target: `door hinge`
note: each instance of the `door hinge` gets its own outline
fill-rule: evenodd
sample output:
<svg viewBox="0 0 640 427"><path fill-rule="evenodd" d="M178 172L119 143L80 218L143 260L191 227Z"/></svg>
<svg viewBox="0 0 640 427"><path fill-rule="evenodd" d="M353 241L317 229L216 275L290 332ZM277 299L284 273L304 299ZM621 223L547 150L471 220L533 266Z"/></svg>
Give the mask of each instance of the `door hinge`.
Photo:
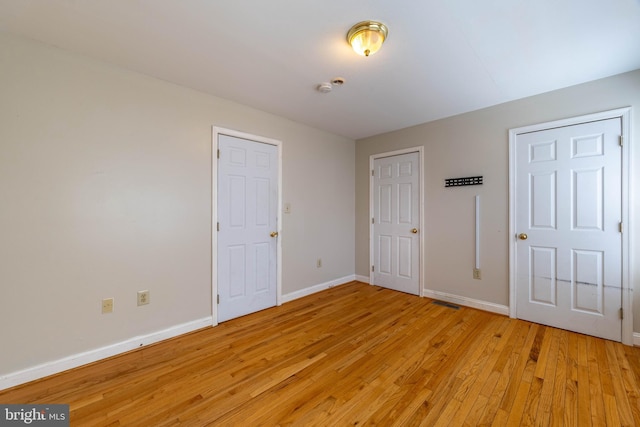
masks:
<svg viewBox="0 0 640 427"><path fill-rule="evenodd" d="M371 170L371 176L375 176L375 171L373 170Z"/></svg>
<svg viewBox="0 0 640 427"><path fill-rule="evenodd" d="M374 224L375 224L375 220L376 219L372 218L371 223Z"/></svg>
<svg viewBox="0 0 640 427"><path fill-rule="evenodd" d="M217 294L217 304L220 304L220 296L221 295Z"/></svg>
<svg viewBox="0 0 640 427"><path fill-rule="evenodd" d="M625 136L621 135L619 137L619 145L622 146L623 146L624 137Z"/></svg>
<svg viewBox="0 0 640 427"><path fill-rule="evenodd" d="M217 158L220 159L220 149L218 149L217 152Z"/></svg>
<svg viewBox="0 0 640 427"><path fill-rule="evenodd" d="M620 319L624 319L623 308L620 308L619 311L619 317Z"/></svg>
<svg viewBox="0 0 640 427"><path fill-rule="evenodd" d="M218 221L217 223L217 230L219 233L220 229L220 225Z"/></svg>
<svg viewBox="0 0 640 427"><path fill-rule="evenodd" d="M623 224L621 221L619 224L619 232L622 233L623 233Z"/></svg>
<svg viewBox="0 0 640 427"><path fill-rule="evenodd" d="M372 272L375 272L375 266L372 266L371 269Z"/></svg>

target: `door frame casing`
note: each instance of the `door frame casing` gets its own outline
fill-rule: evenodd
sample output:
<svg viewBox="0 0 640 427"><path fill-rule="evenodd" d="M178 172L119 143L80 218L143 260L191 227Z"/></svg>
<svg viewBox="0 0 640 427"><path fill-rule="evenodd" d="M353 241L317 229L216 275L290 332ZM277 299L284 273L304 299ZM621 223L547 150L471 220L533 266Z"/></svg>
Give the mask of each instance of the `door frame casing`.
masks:
<svg viewBox="0 0 640 427"><path fill-rule="evenodd" d="M516 226L515 222L516 214L516 140L518 135L533 132L597 121L617 118L621 119L621 131L623 137L621 167L621 194L622 198L621 219L623 225L622 240L621 270L622 276L622 299L621 304L624 314L621 333L622 343L628 345L633 345L633 293L631 287L633 283L630 252L631 218L632 197L631 184L631 121L632 107L627 107L618 109L527 126L509 129L509 296L509 314L511 318L517 318L516 253Z"/></svg>
<svg viewBox="0 0 640 427"><path fill-rule="evenodd" d="M369 219L369 240L370 244L369 265L369 284L373 286L373 273L370 267L374 265L375 258L374 241L374 225L371 220L374 216L375 209L374 204L374 175L370 172L374 170L374 163L376 159L417 152L419 165L419 190L419 228L420 232L418 233L419 241L419 271L418 276L419 296L424 297L424 283L423 279L424 269L424 233L424 193L423 189L424 183L424 150L421 145L416 147L408 148L370 155L369 168L369 176L370 180L369 189L370 212Z"/></svg>
<svg viewBox="0 0 640 427"><path fill-rule="evenodd" d="M211 187L212 203L211 210L212 214L211 229L211 288L212 326L218 325L218 305L217 301L218 289L217 261L218 257L217 245L218 245L217 231L218 213L218 204L217 200L218 188L218 138L220 134L266 144L277 146L278 166L276 220L278 236L276 240L276 305L280 306L282 302L282 234L281 230L282 192L282 141L225 128L213 126L212 129L211 171L212 169L211 182Z"/></svg>

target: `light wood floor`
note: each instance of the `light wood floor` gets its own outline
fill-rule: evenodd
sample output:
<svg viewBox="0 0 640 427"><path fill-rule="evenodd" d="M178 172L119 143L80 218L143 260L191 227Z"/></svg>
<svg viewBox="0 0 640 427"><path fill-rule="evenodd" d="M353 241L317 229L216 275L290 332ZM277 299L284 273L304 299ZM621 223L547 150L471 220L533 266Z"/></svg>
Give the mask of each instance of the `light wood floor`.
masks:
<svg viewBox="0 0 640 427"><path fill-rule="evenodd" d="M640 349L463 307L458 310L436 305L429 300L354 282L277 307L16 388L0 392L1 403L70 403L72 426L106 425L161 426L178 424L199 426L212 425L250 426L301 425L326 426L371 425L425 426L490 425L640 426Z"/></svg>

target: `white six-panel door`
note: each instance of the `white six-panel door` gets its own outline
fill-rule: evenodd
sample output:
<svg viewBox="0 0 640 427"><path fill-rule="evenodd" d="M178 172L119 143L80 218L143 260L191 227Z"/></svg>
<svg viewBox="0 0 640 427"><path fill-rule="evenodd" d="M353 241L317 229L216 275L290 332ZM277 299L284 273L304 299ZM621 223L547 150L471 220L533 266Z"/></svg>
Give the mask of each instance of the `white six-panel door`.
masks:
<svg viewBox="0 0 640 427"><path fill-rule="evenodd" d="M412 294L419 295L419 266L420 250L419 227L420 222L419 193L419 153L414 152L374 159L373 194L373 248L374 256L372 276L372 284Z"/></svg>
<svg viewBox="0 0 640 427"><path fill-rule="evenodd" d="M515 233L516 305L518 318L618 341L621 341L621 320L619 315L622 304L622 240L620 226L622 218L622 177L621 173L622 155L620 144L621 122L619 118L591 122L516 135L515 143Z"/></svg>
<svg viewBox="0 0 640 427"><path fill-rule="evenodd" d="M218 180L217 209L219 225L217 251L218 322L224 321L276 305L277 299L276 277L277 235L271 236L277 229L278 175L278 148L273 145L221 134L218 138L218 146L220 154L218 161Z"/></svg>

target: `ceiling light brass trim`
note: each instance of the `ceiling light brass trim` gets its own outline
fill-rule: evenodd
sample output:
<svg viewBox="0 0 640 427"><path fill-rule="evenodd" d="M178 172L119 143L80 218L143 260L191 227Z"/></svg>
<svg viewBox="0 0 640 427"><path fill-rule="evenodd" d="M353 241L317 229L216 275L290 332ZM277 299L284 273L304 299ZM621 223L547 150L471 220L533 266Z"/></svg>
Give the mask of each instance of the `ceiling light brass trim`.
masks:
<svg viewBox="0 0 640 427"><path fill-rule="evenodd" d="M372 31L378 33L382 36L383 42L387 39L388 33L388 28L383 23L376 21L363 21L354 25L349 31L347 35L347 40L350 45L353 46L353 40L361 33L367 31ZM369 52L365 52L365 56L369 56Z"/></svg>

